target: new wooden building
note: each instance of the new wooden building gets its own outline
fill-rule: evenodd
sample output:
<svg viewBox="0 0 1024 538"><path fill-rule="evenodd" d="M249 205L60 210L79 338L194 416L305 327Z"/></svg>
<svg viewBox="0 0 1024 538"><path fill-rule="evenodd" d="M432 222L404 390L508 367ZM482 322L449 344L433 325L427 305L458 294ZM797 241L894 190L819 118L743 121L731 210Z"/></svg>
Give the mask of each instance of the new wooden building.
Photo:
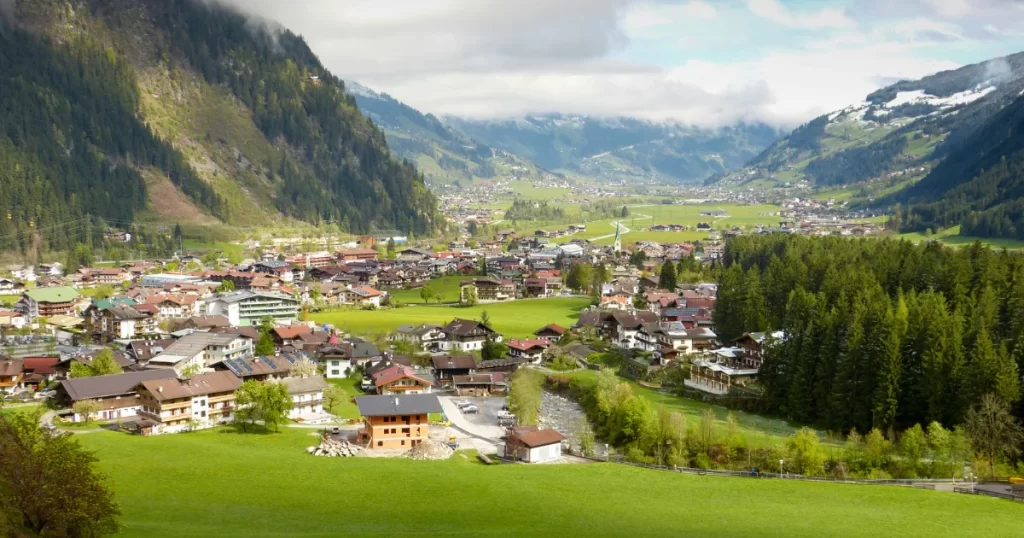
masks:
<svg viewBox="0 0 1024 538"><path fill-rule="evenodd" d="M364 419L364 428L359 434L359 441L371 449L397 449L410 448L418 445L429 438L429 414L442 412L442 408L436 396L432 394L415 394L417 395L367 396L356 397L356 401L360 414Z"/></svg>

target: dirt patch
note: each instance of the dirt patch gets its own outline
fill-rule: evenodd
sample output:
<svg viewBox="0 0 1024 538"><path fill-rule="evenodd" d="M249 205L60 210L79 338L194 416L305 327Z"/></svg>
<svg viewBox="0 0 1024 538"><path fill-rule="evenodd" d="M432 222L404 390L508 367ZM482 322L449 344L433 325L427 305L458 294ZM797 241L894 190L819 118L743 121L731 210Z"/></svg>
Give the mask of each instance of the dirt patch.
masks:
<svg viewBox="0 0 1024 538"><path fill-rule="evenodd" d="M158 215L169 220L176 220L196 224L216 224L220 222L206 214L175 186L166 175L154 170L150 169L142 172L146 185L148 206Z"/></svg>

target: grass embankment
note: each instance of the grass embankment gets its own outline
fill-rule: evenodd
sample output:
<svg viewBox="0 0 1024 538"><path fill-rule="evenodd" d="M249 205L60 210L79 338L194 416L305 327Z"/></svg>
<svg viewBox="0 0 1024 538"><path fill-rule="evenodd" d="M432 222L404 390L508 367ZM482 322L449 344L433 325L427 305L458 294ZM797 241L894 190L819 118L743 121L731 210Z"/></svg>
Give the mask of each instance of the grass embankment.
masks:
<svg viewBox="0 0 1024 538"><path fill-rule="evenodd" d="M413 306L395 309L384 309L372 311L360 310L338 310L314 314L310 318L319 324L330 323L347 332L365 335L390 332L402 324L415 325L425 323L443 325L455 318L480 319L483 311L487 311L494 329L507 338L527 338L536 330L550 323L556 323L565 327L573 324L582 310L590 304L590 298L555 298L539 300L526 300L466 307L450 306Z"/></svg>
<svg viewBox="0 0 1024 538"><path fill-rule="evenodd" d="M364 394L359 387L361 380L358 376L341 379L328 379L327 382L342 389L345 393L348 396L330 408L328 412L341 418L359 418L360 416L358 409L352 398Z"/></svg>
<svg viewBox="0 0 1024 538"><path fill-rule="evenodd" d="M461 282L465 280L470 280L474 277L468 276L453 276L455 275L433 279L423 285L430 288L440 299L440 303L454 303L460 301L461 295ZM389 292L392 299L399 301L404 304L424 304L421 294L421 288L410 289L394 290ZM429 304L438 304L438 297L432 297Z"/></svg>
<svg viewBox="0 0 1024 538"><path fill-rule="evenodd" d="M285 428L280 434L244 435L222 430L146 438L107 432L79 436L82 445L96 452L101 470L109 477L124 515L120 517L124 536L304 536L405 535L546 536L561 532L568 535L721 536L824 536L857 535L944 536L961 535L968 520L972 535L1011 536L1018 534L1024 505L978 497L903 488L858 486L672 474L613 464L569 465L481 465L471 457L432 462L391 459L309 457L303 449L317 442L311 431ZM402 510L410 517L388 517L382 507ZM698 506L697 511L679 509L688 505Z"/></svg>
<svg viewBox="0 0 1024 538"><path fill-rule="evenodd" d="M12 306L20 299L21 295L15 294L11 294L7 295L0 295L0 305L7 307Z"/></svg>
<svg viewBox="0 0 1024 538"><path fill-rule="evenodd" d="M800 426L781 419L775 419L690 399L640 385L633 381L623 380L630 384L635 394L649 401L653 409L664 407L682 414L686 418L688 426L698 424L705 409L710 409L714 412L720 429L725 429L727 416L730 412L735 416L740 428L740 433L751 446L763 446L781 443L800 428ZM576 378L589 383L596 381L596 371L584 370L576 372L556 375L560 377Z"/></svg>

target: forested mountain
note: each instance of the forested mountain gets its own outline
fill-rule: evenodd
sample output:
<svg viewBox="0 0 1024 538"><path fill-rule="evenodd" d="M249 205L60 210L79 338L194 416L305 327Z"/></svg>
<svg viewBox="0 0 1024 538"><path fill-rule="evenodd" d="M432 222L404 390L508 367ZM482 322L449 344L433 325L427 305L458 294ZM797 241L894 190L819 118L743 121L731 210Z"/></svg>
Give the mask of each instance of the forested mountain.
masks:
<svg viewBox="0 0 1024 538"><path fill-rule="evenodd" d="M926 177L901 195L900 201L908 201L909 205L897 225L906 231L922 231L929 228L934 230L960 224L962 235L1024 239L1024 97L1021 97L958 142L955 149Z"/></svg>
<svg viewBox="0 0 1024 538"><path fill-rule="evenodd" d="M356 233L378 227L425 234L440 225L435 201L414 166L391 157L383 133L364 118L342 82L326 70L301 38L285 30L270 30L211 2L180 0L17 0L0 33L0 198L4 214L0 221L0 249L24 249L41 240L45 249L58 250L81 240L75 224L89 214L119 227L138 219L255 224L288 217L309 222L332 221Z"/></svg>
<svg viewBox="0 0 1024 538"><path fill-rule="evenodd" d="M699 182L714 174L721 173L741 165L778 138L778 131L764 125L740 125L713 130L696 128L674 123L657 123L629 118L601 118L585 116L552 114L505 120L477 120L449 117L444 120L470 137L495 148L513 153L548 170L580 173L588 176L621 179L632 177L665 179L683 182Z"/></svg>
<svg viewBox="0 0 1024 538"><path fill-rule="evenodd" d="M475 178L517 177L526 178L539 176L541 171L530 162L505 151L497 151L455 130L431 114L424 114L384 93L377 92L350 80L346 84L362 111L379 127L383 129L390 147L397 156L413 161L428 180L435 183L448 183Z"/></svg>
<svg viewBox="0 0 1024 538"><path fill-rule="evenodd" d="M958 250L932 242L916 245L909 242L881 239L860 240L773 235L744 237L728 240L719 280L719 298L715 313L716 331L726 341L747 331L780 330L785 336L766 353L759 377L768 410L803 422L817 424L837 432L897 429L938 421L947 426L959 425L967 409L990 392L1011 405L1021 400L1020 373L1024 366L1024 256L1004 252L996 253L979 244Z"/></svg>
<svg viewBox="0 0 1024 538"><path fill-rule="evenodd" d="M864 101L812 120L777 142L737 171L717 176L709 181L737 184L759 181L771 184L807 182L819 186L884 183L884 191L893 192L906 188L926 175L935 163L957 152L980 126L991 120L997 112L1018 98L1024 88L1024 52L939 73L914 81L902 81L869 94Z"/></svg>

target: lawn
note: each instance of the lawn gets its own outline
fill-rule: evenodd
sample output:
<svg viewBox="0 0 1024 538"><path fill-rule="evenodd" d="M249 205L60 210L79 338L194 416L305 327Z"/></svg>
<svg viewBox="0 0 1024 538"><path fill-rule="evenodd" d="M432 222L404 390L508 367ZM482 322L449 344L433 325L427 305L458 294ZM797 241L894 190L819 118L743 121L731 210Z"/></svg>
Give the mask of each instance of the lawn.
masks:
<svg viewBox="0 0 1024 538"><path fill-rule="evenodd" d="M777 214L782 208L771 205L710 204L662 204L629 206L629 215L622 220L622 224L631 231L622 236L622 242L651 241L666 243L703 240L707 238L707 232L696 230L697 223L712 222L715 229L726 230L737 226L744 229L759 224L776 226L781 219ZM611 245L614 239L615 227L613 222L621 219L607 219L587 223L587 231L573 236L588 239L600 237L595 243L602 245ZM653 232L647 231L654 224L676 224L689 226L690 230L682 232ZM721 210L727 212L725 217L703 216L702 211Z"/></svg>
<svg viewBox="0 0 1024 538"><path fill-rule="evenodd" d="M12 306L21 298L21 294L11 294L9 295L0 295L0 305L7 306Z"/></svg>
<svg viewBox="0 0 1024 538"><path fill-rule="evenodd" d="M341 418L360 418L357 407L350 399L364 394L359 387L361 379L357 376L341 379L328 379L327 382L344 390L348 397L327 411Z"/></svg>
<svg viewBox="0 0 1024 538"><path fill-rule="evenodd" d="M487 311L494 329L507 338L527 338L536 330L550 323L555 323L567 327L575 322L581 310L591 304L589 298L554 298L538 300L527 300L481 305L474 307L444 306L411 306L395 309L384 309L372 311L360 310L336 310L311 315L311 319L319 324L329 323L346 332L365 335L390 332L400 325L406 324L415 325L425 323L444 325L454 318L480 319L483 311Z"/></svg>
<svg viewBox="0 0 1024 538"><path fill-rule="evenodd" d="M425 285L430 287L433 291L441 296L441 302L446 303L452 303L460 301L461 290L460 285L462 281L472 279L472 276L463 276L453 275L430 280ZM424 302L420 295L420 288L415 289L401 290L395 290L388 292L393 299L405 304L423 304ZM437 298L431 299L431 304L437 304Z"/></svg>
<svg viewBox="0 0 1024 538"><path fill-rule="evenodd" d="M81 435L78 440L97 455L100 469L109 476L123 513L120 518L123 536L548 536L559 534L570 536L640 535L645 536L952 536L957 535L1018 536L1024 506L1001 500L906 488L684 475L613 464L565 465L481 465L469 454L459 454L447 461L424 462L400 459L346 458L313 458L303 452L317 441L313 431L284 428L280 434L248 435L219 430L148 438L109 432Z"/></svg>

